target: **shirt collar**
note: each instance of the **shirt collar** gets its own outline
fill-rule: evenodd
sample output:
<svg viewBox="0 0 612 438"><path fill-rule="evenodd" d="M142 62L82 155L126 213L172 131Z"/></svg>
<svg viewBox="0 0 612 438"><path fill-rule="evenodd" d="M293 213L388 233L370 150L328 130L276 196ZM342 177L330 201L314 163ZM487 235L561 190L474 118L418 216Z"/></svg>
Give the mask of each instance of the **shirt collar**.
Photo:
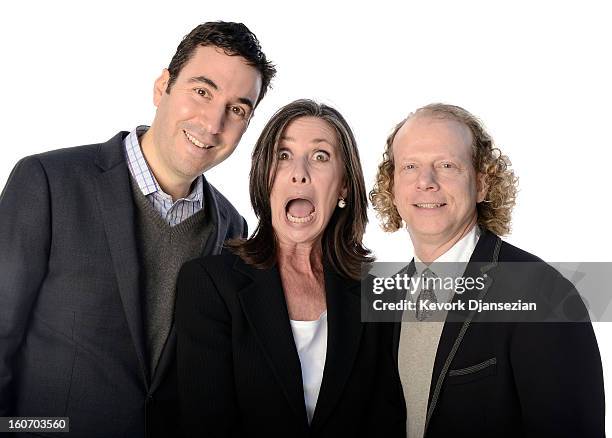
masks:
<svg viewBox="0 0 612 438"><path fill-rule="evenodd" d="M144 157L140 144L140 136L147 131L149 127L144 125L140 125L130 133L124 140L127 162L130 172L136 182L142 193L146 196L161 190Z"/></svg>
<svg viewBox="0 0 612 438"><path fill-rule="evenodd" d="M139 188L145 196L155 193L167 199L172 200L171 196L165 193L161 188L147 163L142 151L140 143L140 138L150 127L142 124L137 127L129 133L124 140L128 167ZM196 179L189 194L183 199L189 201L202 201L203 197L203 178L200 174Z"/></svg>
<svg viewBox="0 0 612 438"><path fill-rule="evenodd" d="M459 276L463 274L465 267L469 261L480 237L481 231L478 225L474 225L470 231L461 239L457 242L448 250L436 259L428 266L420 260L418 256L414 256L417 274L421 275L423 271L428 268L438 276L443 277L451 275L454 276Z"/></svg>

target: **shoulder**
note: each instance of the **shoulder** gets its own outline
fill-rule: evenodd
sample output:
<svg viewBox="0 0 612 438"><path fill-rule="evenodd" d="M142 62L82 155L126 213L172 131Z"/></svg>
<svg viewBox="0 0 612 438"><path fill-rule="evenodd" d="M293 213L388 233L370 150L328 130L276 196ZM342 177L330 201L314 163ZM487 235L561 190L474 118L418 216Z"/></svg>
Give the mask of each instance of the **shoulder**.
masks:
<svg viewBox="0 0 612 438"><path fill-rule="evenodd" d="M523 277L527 276L531 279L536 278L540 280L557 281L566 281L559 271L539 257L506 242L502 239L497 262L502 265L502 268L508 271L524 274L517 277Z"/></svg>
<svg viewBox="0 0 612 438"><path fill-rule="evenodd" d="M249 267L237 255L231 254L223 254L219 255L209 255L200 257L186 262L182 267L179 274L179 287L183 287L190 284L201 286L205 284L209 287L213 287L223 294L232 290L238 290L247 282L247 278L243 272Z"/></svg>
<svg viewBox="0 0 612 438"><path fill-rule="evenodd" d="M214 318L221 319L225 318L230 314L241 314L240 296L241 292L251 286L253 281L249 275L245 275L239 268L243 263L237 255L210 255L191 260L183 265L178 276L176 290L176 310L177 318L185 318L185 315L215 315Z"/></svg>
<svg viewBox="0 0 612 438"><path fill-rule="evenodd" d="M241 225L242 221L242 217L237 210L233 205L219 190L215 188L212 184L205 180L208 185L210 189L211 194L216 200L219 211L220 216L222 221L238 221Z"/></svg>
<svg viewBox="0 0 612 438"><path fill-rule="evenodd" d="M16 164L9 177L4 191L7 197L14 193L18 202L20 197L45 200L54 199L60 201L54 204L58 212L68 209L72 211L74 204L87 199L91 199L97 177L101 175L106 171L122 164L124 168L125 182L129 183L128 174L122 140L125 133L120 132L107 142L53 150L25 157Z"/></svg>
<svg viewBox="0 0 612 438"><path fill-rule="evenodd" d="M528 272L532 274L537 273L539 278L543 279L546 278L550 280L559 280L563 282L564 278L559 271L539 257L506 242L502 240L498 258L498 262L510 269L522 272Z"/></svg>
<svg viewBox="0 0 612 438"><path fill-rule="evenodd" d="M530 253L507 242L501 239L501 245L498 260L501 262L538 262L543 263L544 261L540 258L535 255Z"/></svg>
<svg viewBox="0 0 612 438"><path fill-rule="evenodd" d="M125 161L125 156L123 150L123 139L127 133L125 132L120 132L106 142L62 148L49 151L25 157L21 160L19 164L25 166L42 168L48 174L52 175L56 173L63 174L68 174L85 170L90 172L93 168L106 167L110 167L109 164L117 164Z"/></svg>
<svg viewBox="0 0 612 438"><path fill-rule="evenodd" d="M541 282L559 281L563 282L564 278L554 267L547 263L539 257L526 251L503 240L495 234L489 231L485 231L481 236L474 253L476 261L495 265L495 273L509 275L508 279L512 279L512 283L523 282L527 281L533 285L536 281Z"/></svg>
<svg viewBox="0 0 612 438"><path fill-rule="evenodd" d="M570 320L575 321L588 320L588 315L582 298L575 285L555 267L535 255L502 241L499 256L499 266L498 270L506 275L507 284L502 288L508 295L514 286L526 299L538 302L538 309L542 308L539 316L545 314L547 319L561 316L564 321ZM557 312L562 309L562 315Z"/></svg>
<svg viewBox="0 0 612 438"><path fill-rule="evenodd" d="M204 178L204 183L207 187L211 198L213 198L216 205L217 212L219 216L219 224L223 241L235 238L244 238L247 236L248 228L245 220L231 203L211 184Z"/></svg>
<svg viewBox="0 0 612 438"><path fill-rule="evenodd" d="M91 145L76 146L58 149L38 154L27 158L37 159L46 166L63 165L68 162L72 164L85 161L92 161L95 157L96 153L102 144L89 144Z"/></svg>
<svg viewBox="0 0 612 438"><path fill-rule="evenodd" d="M81 146L58 149L28 156L24 157L17 162L15 170L35 172L38 171L52 169L59 166L73 165L77 161L92 161L97 145L88 145L86 146Z"/></svg>
<svg viewBox="0 0 612 438"><path fill-rule="evenodd" d="M95 153L97 145L88 145L54 150L24 157L18 161L12 170L7 182L7 187L13 187L19 190L29 190L38 192L50 187L55 183L60 183L65 180L71 180L69 176L83 172L83 169L88 169L90 175L94 160Z"/></svg>
<svg viewBox="0 0 612 438"><path fill-rule="evenodd" d="M185 270L205 272L209 274L221 271L232 271L235 265L241 262L240 257L234 254L228 253L217 255L208 255L199 257L186 262L181 270Z"/></svg>

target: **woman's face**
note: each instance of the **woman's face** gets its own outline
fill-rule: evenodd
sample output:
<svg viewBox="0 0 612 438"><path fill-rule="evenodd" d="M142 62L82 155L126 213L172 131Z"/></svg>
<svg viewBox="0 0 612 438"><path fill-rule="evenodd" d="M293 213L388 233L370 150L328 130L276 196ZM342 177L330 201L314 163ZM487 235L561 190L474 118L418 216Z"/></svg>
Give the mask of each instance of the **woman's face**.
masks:
<svg viewBox="0 0 612 438"><path fill-rule="evenodd" d="M314 244L320 239L337 205L339 197L346 197L343 168L336 133L330 124L324 120L316 117L304 116L291 121L287 126L279 142L277 155L278 165L270 197L272 224L280 244Z"/></svg>

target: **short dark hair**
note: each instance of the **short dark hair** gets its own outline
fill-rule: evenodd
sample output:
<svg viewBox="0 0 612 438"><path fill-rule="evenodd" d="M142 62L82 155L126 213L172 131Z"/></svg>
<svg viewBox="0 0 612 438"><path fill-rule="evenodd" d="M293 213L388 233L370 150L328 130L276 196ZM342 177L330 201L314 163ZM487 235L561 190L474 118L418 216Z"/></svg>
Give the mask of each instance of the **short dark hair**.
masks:
<svg viewBox="0 0 612 438"><path fill-rule="evenodd" d="M240 23L218 21L216 22L207 22L199 25L183 38L176 51L168 67L169 79L166 91L168 93L183 67L191 58L198 46L214 46L220 48L229 56L241 56L246 60L248 65L255 67L261 75L262 83L258 99L255 106L259 103L266 93L276 72L275 66L268 60L262 51L258 39L244 24Z"/></svg>
<svg viewBox="0 0 612 438"><path fill-rule="evenodd" d="M306 99L301 99L288 104L276 112L264 128L252 153L252 164L250 174L250 195L252 207L259 221L256 229L249 239L245 240L234 239L226 245L247 263L262 269L269 268L276 262L277 250L276 236L272 226L270 195L276 172L279 141L289 123L300 117L315 117L326 121L335 131L338 142L338 147L344 170L344 176L347 189L346 208L336 208L323 234L322 242L323 258L335 271L347 278L361 279L361 264L373 262L369 250L363 246L362 240L368 220L367 213L367 194L355 138L348 124L341 114L332 107Z"/></svg>

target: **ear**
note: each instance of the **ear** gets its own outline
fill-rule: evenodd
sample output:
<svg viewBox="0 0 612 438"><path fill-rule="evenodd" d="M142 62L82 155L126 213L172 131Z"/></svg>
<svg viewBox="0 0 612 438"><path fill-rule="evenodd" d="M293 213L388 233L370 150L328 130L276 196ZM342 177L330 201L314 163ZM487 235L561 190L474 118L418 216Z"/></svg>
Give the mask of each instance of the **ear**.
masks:
<svg viewBox="0 0 612 438"><path fill-rule="evenodd" d="M477 203L483 202L485 199L489 188L487 178L485 174L481 173L476 173L476 184L477 194L476 199Z"/></svg>
<svg viewBox="0 0 612 438"><path fill-rule="evenodd" d="M339 196L345 199L346 199L348 195L348 191L346 183L346 180L345 180L341 189Z"/></svg>
<svg viewBox="0 0 612 438"><path fill-rule="evenodd" d="M158 107L163 96L166 91L168 85L169 77L169 73L168 69L164 69L161 74L156 80L154 84L154 93L153 98L155 107Z"/></svg>

